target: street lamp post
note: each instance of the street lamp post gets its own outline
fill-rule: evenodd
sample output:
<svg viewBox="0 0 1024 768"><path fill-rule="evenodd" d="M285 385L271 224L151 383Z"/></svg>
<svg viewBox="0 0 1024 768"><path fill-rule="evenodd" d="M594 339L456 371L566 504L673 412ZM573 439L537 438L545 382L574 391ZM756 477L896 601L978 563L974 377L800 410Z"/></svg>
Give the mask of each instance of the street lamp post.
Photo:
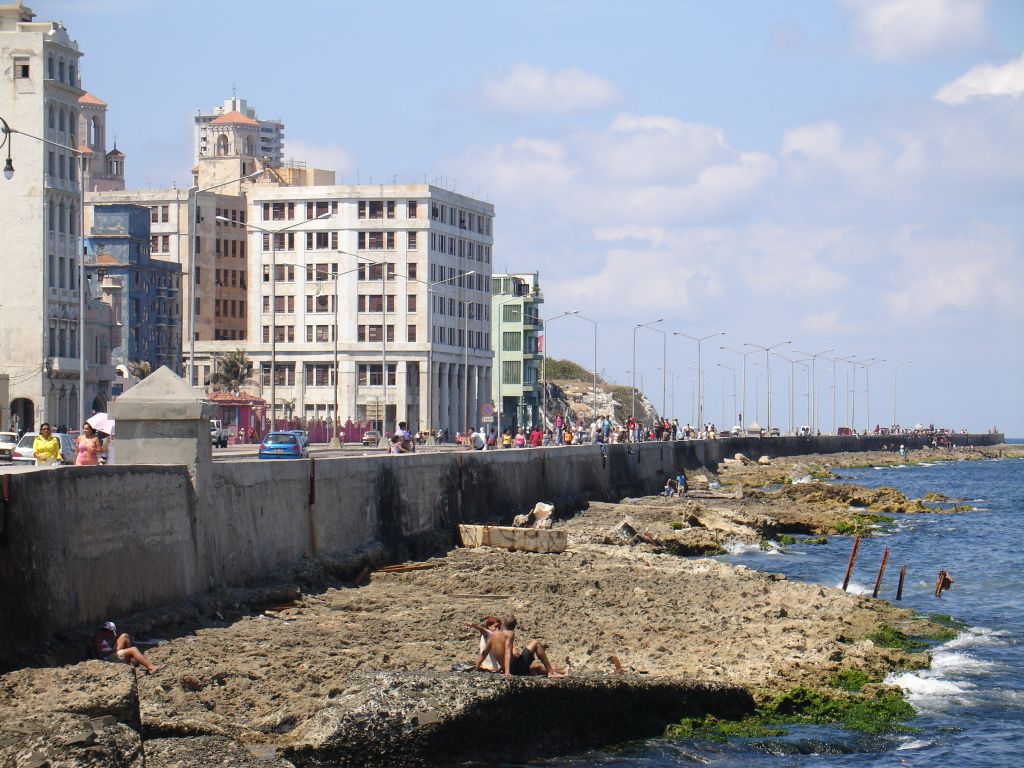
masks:
<svg viewBox="0 0 1024 768"><path fill-rule="evenodd" d="M248 229L268 235L271 246L271 289L271 331L270 335L271 345L271 365L270 369L271 387L271 416L270 431L274 431L276 427L276 285L276 257L277 235L310 222L327 218L331 215L328 211L316 217L300 221L277 229L267 229L248 222L241 224ZM217 217L223 221L231 221L223 217ZM194 366L194 362L190 362L190 367Z"/></svg>
<svg viewBox="0 0 1024 768"><path fill-rule="evenodd" d="M7 145L7 155L3 172L6 179L11 181L15 172L11 154L13 133L68 151L78 162L80 200L79 205L79 239L77 247L79 302L79 390L78 395L79 421L85 420L86 350L85 245L85 183L86 155L82 150L12 128L4 118L0 117L0 132L4 137L0 144L0 148ZM48 302L48 294L44 286L44 313ZM44 409L43 421L49 418ZM48 322L44 319L44 329L48 327ZM43 384L44 399L46 390Z"/></svg>
<svg viewBox="0 0 1024 768"><path fill-rule="evenodd" d="M810 406L812 411L811 426L813 432L817 433L819 429L818 414L819 412L817 394L817 382L815 366L817 357L824 357L826 353L833 352L835 348L829 348L820 352L814 353L805 352L800 350L793 351L806 356L811 359L811 376L813 383L813 392L811 396L811 402Z"/></svg>
<svg viewBox="0 0 1024 768"><path fill-rule="evenodd" d="M800 364L807 368L805 361L791 359L776 352L772 352L775 356L789 363L791 368L789 383L789 418L790 434L796 434L795 427L794 392L795 386L795 365Z"/></svg>
<svg viewBox="0 0 1024 768"><path fill-rule="evenodd" d="M865 416L866 420L866 427L869 432L871 430L870 419L870 366L877 364L886 362L888 360L884 358L877 360L873 359L860 364L865 368L866 382L866 412Z"/></svg>
<svg viewBox="0 0 1024 768"><path fill-rule="evenodd" d="M662 318L642 324L635 324L633 331L632 360L632 368L633 374L632 391L631 417L635 420L635 399L636 388L635 384L636 376L636 331L642 328L649 328L654 325L663 321ZM666 363L666 358L664 350L664 341L663 343L663 368ZM663 400L664 398L664 379L663 381ZM656 331L664 335L664 331Z"/></svg>
<svg viewBox="0 0 1024 768"><path fill-rule="evenodd" d="M576 309L569 312L569 314L591 323L593 327L593 352L594 356L593 375L593 404L592 419L597 417L597 322L590 318L580 314L580 310Z"/></svg>
<svg viewBox="0 0 1024 768"><path fill-rule="evenodd" d="M196 259L194 226L196 222L200 194L225 186L255 179L263 173L265 169L259 169L253 173L227 181L214 184L203 188L189 187L186 206L186 214L188 218L188 224L186 228L189 280L189 357L188 380L191 385L198 385L198 380L195 375L195 342L196 298L195 294L197 287L195 273L195 263ZM219 215L216 219L231 224L235 223Z"/></svg>
<svg viewBox="0 0 1024 768"><path fill-rule="evenodd" d="M746 372L747 367L746 360L747 356L757 353L757 350L745 351L726 346L720 346L721 350L730 351L739 355L742 360L742 409L739 413L739 424L745 435L746 429L746 415L747 411L746 404L746 385L747 381Z"/></svg>
<svg viewBox="0 0 1024 768"><path fill-rule="evenodd" d="M675 410L675 382L678 377L670 368L666 371L672 382L670 392L671 414L674 419L676 415Z"/></svg>
<svg viewBox="0 0 1024 768"><path fill-rule="evenodd" d="M542 395L542 411L541 415L542 425L542 429L546 434L547 424L547 380L546 373L548 353L550 347L547 332L547 324L561 318L566 317L574 313L568 312L564 312L548 319L541 319L544 349L544 356L542 362L542 378L543 382Z"/></svg>
<svg viewBox="0 0 1024 768"><path fill-rule="evenodd" d="M703 381L700 377L702 370L701 348L702 342L720 335L725 335L725 331L721 331L702 337L694 337L688 334L681 332L673 332L673 335L682 336L696 342L698 355L697 359L698 377L698 422L703 424L704 395L703 390Z"/></svg>
<svg viewBox="0 0 1024 768"><path fill-rule="evenodd" d="M777 348L791 343L791 341L785 341L767 347L747 342L743 345L754 347L765 352L765 366L767 370L767 398L766 427L770 436L771 426L771 371L769 358L771 351Z"/></svg>
<svg viewBox="0 0 1024 768"><path fill-rule="evenodd" d="M733 396L733 412L735 417L737 413L736 405L737 407L736 394L736 379L737 373L734 367L726 365L720 363L716 363L717 366L731 371L733 379L732 398ZM725 424L723 418L723 426L727 426Z"/></svg>
<svg viewBox="0 0 1024 768"><path fill-rule="evenodd" d="M892 398L893 402L892 413L892 426L894 430L898 423L896 414L897 414L896 408L897 400L896 394L897 388L897 371L902 366L912 364L913 360L907 360L902 363L896 364L893 369L893 375Z"/></svg>

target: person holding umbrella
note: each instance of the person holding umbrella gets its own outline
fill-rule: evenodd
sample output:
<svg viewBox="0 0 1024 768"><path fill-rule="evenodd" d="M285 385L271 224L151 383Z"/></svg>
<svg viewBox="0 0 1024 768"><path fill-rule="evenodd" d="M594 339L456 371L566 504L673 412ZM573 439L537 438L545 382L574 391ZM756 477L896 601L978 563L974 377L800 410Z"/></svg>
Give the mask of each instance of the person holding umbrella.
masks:
<svg viewBox="0 0 1024 768"><path fill-rule="evenodd" d="M88 421L83 424L82 430L82 434L76 438L77 452L75 462L76 466L98 465L101 446L100 440L96 431Z"/></svg>

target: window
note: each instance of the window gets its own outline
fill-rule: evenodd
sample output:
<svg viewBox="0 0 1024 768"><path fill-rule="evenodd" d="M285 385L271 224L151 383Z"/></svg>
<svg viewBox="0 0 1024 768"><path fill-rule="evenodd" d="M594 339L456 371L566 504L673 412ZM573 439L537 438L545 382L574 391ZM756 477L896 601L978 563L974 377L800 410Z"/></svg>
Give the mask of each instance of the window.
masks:
<svg viewBox="0 0 1024 768"><path fill-rule="evenodd" d="M169 223L169 205L163 205L160 208L161 223Z"/></svg>
<svg viewBox="0 0 1024 768"><path fill-rule="evenodd" d="M417 262L409 262L407 266L407 274L409 279L417 279Z"/></svg>
<svg viewBox="0 0 1024 768"><path fill-rule="evenodd" d="M521 351L521 344L522 334L516 331L510 332L503 332L503 351L516 352Z"/></svg>
<svg viewBox="0 0 1024 768"><path fill-rule="evenodd" d="M407 250L417 250L417 231L409 231L407 234Z"/></svg>
<svg viewBox="0 0 1024 768"><path fill-rule="evenodd" d="M318 364L307 363L304 365L305 377L305 383L309 386L329 386L333 384L333 365L316 363Z"/></svg>
<svg viewBox="0 0 1024 768"><path fill-rule="evenodd" d="M382 383L382 373L383 369L382 364L358 364L358 383L361 385L380 386ZM388 386L394 386L396 382L396 375L397 365L389 363L387 367L388 375Z"/></svg>
<svg viewBox="0 0 1024 768"><path fill-rule="evenodd" d="M416 342L416 325L407 325L407 342Z"/></svg>
<svg viewBox="0 0 1024 768"><path fill-rule="evenodd" d="M395 201L390 200L386 202L386 210L388 219L395 219Z"/></svg>
<svg viewBox="0 0 1024 768"><path fill-rule="evenodd" d="M407 219L417 219L417 201L407 201Z"/></svg>
<svg viewBox="0 0 1024 768"><path fill-rule="evenodd" d="M368 201L367 206L369 219L383 219L384 201Z"/></svg>
<svg viewBox="0 0 1024 768"><path fill-rule="evenodd" d="M322 295L316 296L306 295L306 313L322 313L333 312L334 299L334 295Z"/></svg>
<svg viewBox="0 0 1024 768"><path fill-rule="evenodd" d="M326 325L306 325L306 341L311 343L314 342L324 342L333 341L334 335L333 333L334 327Z"/></svg>
<svg viewBox="0 0 1024 768"><path fill-rule="evenodd" d="M522 306L517 303L508 303L503 308L503 322L508 323L517 323L521 322L521 314Z"/></svg>
<svg viewBox="0 0 1024 768"><path fill-rule="evenodd" d="M30 76L30 59L26 56L15 56L13 60L14 66L14 79L28 79Z"/></svg>
<svg viewBox="0 0 1024 768"><path fill-rule="evenodd" d="M315 202L306 202L306 219L314 219L329 212L333 213L337 213L337 201L333 201L330 205L327 201L319 201Z"/></svg>
<svg viewBox="0 0 1024 768"><path fill-rule="evenodd" d="M407 312L417 312L417 294L408 294L407 297Z"/></svg>
<svg viewBox="0 0 1024 768"><path fill-rule="evenodd" d="M289 325L285 326L279 325L275 325L275 340L278 342L294 342L294 325Z"/></svg>
<svg viewBox="0 0 1024 768"><path fill-rule="evenodd" d="M366 297L367 301L367 307L366 311L371 312L381 312L383 307L383 297L379 295L370 295Z"/></svg>
<svg viewBox="0 0 1024 768"><path fill-rule="evenodd" d="M502 382L505 384L521 384L521 361L502 361Z"/></svg>

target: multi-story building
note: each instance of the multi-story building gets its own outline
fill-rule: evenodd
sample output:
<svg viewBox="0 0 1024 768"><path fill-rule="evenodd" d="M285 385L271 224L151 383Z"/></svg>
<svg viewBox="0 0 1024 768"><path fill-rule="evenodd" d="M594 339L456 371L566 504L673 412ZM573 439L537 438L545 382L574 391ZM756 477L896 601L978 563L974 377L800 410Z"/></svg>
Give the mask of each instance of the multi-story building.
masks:
<svg viewBox="0 0 1024 768"><path fill-rule="evenodd" d="M94 206L89 242L91 252L87 257L87 269L94 286L98 285L100 298L113 308L113 320L121 329L120 342L111 349L111 360L123 377L127 376L129 363L147 362L153 371L164 365L175 371L181 370L181 269L177 263L151 258L150 209L139 205L111 204Z"/></svg>
<svg viewBox="0 0 1024 768"><path fill-rule="evenodd" d="M258 120L255 109L250 107L244 99L232 97L208 114L198 113L194 119L194 156L197 162L202 158L244 155L261 159L273 166L281 165L283 161L284 125L278 120Z"/></svg>
<svg viewBox="0 0 1024 768"><path fill-rule="evenodd" d="M0 208L4 213L4 229L0 249L3 278L0 282L0 372L10 375L11 416L19 428L30 429L45 420L73 425L93 410L105 410L109 385L107 365L86 372L84 392L80 387L80 352L79 263L82 203L78 163L80 99L83 95L79 70L80 48L59 22L34 22L34 13L20 2L0 6L0 115L15 133L0 136L8 141L15 172L10 179L0 179ZM90 303L86 310L86 322L94 309ZM78 413L80 397L86 413Z"/></svg>
<svg viewBox="0 0 1024 768"><path fill-rule="evenodd" d="M494 274L492 278L492 345L495 351L495 367L500 373L493 378L492 395L495 407L500 414L501 429L524 427L540 422L541 404L539 378L542 354L540 350L541 322L539 318L539 307L543 302L538 273L519 274Z"/></svg>
<svg viewBox="0 0 1024 768"><path fill-rule="evenodd" d="M264 399L276 398L278 418L291 416L308 420L371 421L391 432L404 419L412 430L448 428L451 434L480 422L480 406L491 399L490 301L493 205L433 186L400 184L291 187L255 185L250 192L248 268L250 306L246 350L259 374ZM212 358L239 345L224 342L203 347L210 360L196 359L205 372L213 365Z"/></svg>

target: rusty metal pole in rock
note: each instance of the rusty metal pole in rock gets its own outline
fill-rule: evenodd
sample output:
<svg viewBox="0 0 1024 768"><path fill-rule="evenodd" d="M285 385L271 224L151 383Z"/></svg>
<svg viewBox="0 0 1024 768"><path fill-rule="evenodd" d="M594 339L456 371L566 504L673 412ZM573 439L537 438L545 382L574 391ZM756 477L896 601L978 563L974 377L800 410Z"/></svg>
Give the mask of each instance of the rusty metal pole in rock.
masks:
<svg viewBox="0 0 1024 768"><path fill-rule="evenodd" d="M848 565L843 582L842 588L845 592L848 587L860 543L860 537L857 537L854 542L854 545L850 556Z"/></svg>
<svg viewBox="0 0 1024 768"><path fill-rule="evenodd" d="M895 600L900 601L902 598L902 596L907 566L904 564L901 568L899 578L897 591Z"/></svg>
<svg viewBox="0 0 1024 768"><path fill-rule="evenodd" d="M877 598L883 577L885 571L890 550L887 547L884 551L883 556L878 573L872 595L873 598Z"/></svg>

